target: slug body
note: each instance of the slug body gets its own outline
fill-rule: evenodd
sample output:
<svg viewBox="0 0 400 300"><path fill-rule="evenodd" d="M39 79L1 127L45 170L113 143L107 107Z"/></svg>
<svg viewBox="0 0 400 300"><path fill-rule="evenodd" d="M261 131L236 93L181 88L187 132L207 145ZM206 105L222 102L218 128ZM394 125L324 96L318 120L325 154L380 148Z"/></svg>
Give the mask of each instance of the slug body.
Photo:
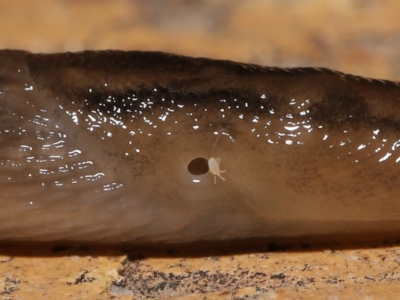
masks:
<svg viewBox="0 0 400 300"><path fill-rule="evenodd" d="M292 237L394 232L400 232L400 88L397 82L372 80L323 69L304 68L292 69L269 68L202 58L191 58L162 53L109 51L56 54L31 54L25 51L0 51L0 241L79 241L116 243L184 243L204 240L213 241L250 238ZM198 158L220 158L218 170L228 170L214 183L214 175L209 170L197 175L188 170L188 163Z"/></svg>

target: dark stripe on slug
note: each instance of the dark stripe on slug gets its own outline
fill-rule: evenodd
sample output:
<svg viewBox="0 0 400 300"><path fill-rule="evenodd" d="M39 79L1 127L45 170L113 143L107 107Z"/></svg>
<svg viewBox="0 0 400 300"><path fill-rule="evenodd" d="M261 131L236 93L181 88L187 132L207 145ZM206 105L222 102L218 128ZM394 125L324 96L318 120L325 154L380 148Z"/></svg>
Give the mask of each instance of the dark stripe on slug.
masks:
<svg viewBox="0 0 400 300"><path fill-rule="evenodd" d="M320 102L315 103L310 106L310 117L320 124L327 126L332 129L342 128L345 124L355 128L360 126L364 126L371 121L371 116L368 110L367 104L364 98L357 94L350 91L334 90L326 93Z"/></svg>
<svg viewBox="0 0 400 300"><path fill-rule="evenodd" d="M363 119L371 120L371 115L367 111L369 106L364 95L360 95L359 91L373 87L382 90L382 96L390 90L398 91L398 83L394 82L373 80L332 71L327 69L301 68L286 69L262 67L253 65L199 58L192 58L157 52L144 52L136 51L128 52L108 51L100 52L87 51L80 53L51 54L41 55L27 55L29 70L39 89L49 89L67 97L87 99L87 109L97 108L105 112L111 111L116 104L124 108L120 100L135 96L140 99L152 99L150 109L168 105L170 100L183 101L187 105L196 104L205 107L214 106L222 99L233 100L246 111L253 111L261 115L272 110L280 115L288 110L288 100L294 92L305 95L318 95L320 102L313 104L314 118L325 124L329 123L332 128L338 127L345 120L355 126ZM138 100L130 103L131 109L143 108ZM111 94L115 101L106 101ZM386 118L386 123L391 123L390 118ZM264 103L265 109L259 109ZM339 115L331 114L336 111Z"/></svg>
<svg viewBox="0 0 400 300"><path fill-rule="evenodd" d="M240 64L226 61L216 61L208 59L196 59L168 54L132 51L133 52L90 52L47 55L28 55L27 59L31 75L39 87L55 90L60 94L77 96L80 92L84 97L96 97L103 98L108 93L121 99L134 94L141 98L153 96L175 98L186 98L189 104L191 99L196 102L200 99L205 102L211 101L208 97L236 98L240 101L259 100L259 94L251 87L258 83L257 77L261 70L247 68ZM59 74L60 78L48 75L50 74ZM93 89L92 96L87 90ZM112 75L108 70L112 69ZM279 71L285 76L285 72ZM152 77L148 81L146 77ZM153 92L156 87L157 93ZM271 99L276 96L270 95Z"/></svg>
<svg viewBox="0 0 400 300"><path fill-rule="evenodd" d="M348 91L339 90L327 91L321 101L313 104L310 107L310 117L320 124L334 130L349 127L356 129L361 127L378 128L390 128L400 132L400 120L389 114L384 117L377 117L368 107L368 103L365 98L356 93L352 92L350 88Z"/></svg>

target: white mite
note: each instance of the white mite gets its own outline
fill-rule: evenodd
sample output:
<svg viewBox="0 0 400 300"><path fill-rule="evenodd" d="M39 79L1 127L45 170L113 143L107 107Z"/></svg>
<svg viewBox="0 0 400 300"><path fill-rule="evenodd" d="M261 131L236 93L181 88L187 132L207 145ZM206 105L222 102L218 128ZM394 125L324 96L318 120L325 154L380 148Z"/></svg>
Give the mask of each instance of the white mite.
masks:
<svg viewBox="0 0 400 300"><path fill-rule="evenodd" d="M222 158L213 158L213 157L208 160L209 171L214 175L214 184L216 184L216 178L217 176L223 180L225 181L225 179L220 174L226 172L226 170L220 170L220 166L219 166L221 159Z"/></svg>

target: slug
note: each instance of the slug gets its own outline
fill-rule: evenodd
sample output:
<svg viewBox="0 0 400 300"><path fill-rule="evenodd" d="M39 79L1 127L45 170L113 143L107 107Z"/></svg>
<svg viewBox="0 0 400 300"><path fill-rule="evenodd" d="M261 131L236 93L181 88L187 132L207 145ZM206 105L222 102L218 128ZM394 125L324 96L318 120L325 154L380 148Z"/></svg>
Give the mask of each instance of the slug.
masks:
<svg viewBox="0 0 400 300"><path fill-rule="evenodd" d="M257 238L277 238L393 233L400 233L400 84L395 82L363 78L325 69L309 68L282 69L204 58L193 58L157 52L87 51L78 53L34 54L24 51L2 50L0 54L0 241L58 241L141 244L182 243Z"/></svg>

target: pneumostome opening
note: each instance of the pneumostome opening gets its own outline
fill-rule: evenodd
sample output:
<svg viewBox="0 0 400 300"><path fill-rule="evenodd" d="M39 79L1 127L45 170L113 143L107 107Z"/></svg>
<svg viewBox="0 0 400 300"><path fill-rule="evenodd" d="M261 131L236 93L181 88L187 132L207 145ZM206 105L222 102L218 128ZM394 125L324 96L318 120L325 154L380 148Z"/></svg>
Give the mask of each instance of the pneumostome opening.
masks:
<svg viewBox="0 0 400 300"><path fill-rule="evenodd" d="M209 171L208 160L202 157L200 157L193 159L188 165L188 170L191 174L196 175L202 175L208 172Z"/></svg>

